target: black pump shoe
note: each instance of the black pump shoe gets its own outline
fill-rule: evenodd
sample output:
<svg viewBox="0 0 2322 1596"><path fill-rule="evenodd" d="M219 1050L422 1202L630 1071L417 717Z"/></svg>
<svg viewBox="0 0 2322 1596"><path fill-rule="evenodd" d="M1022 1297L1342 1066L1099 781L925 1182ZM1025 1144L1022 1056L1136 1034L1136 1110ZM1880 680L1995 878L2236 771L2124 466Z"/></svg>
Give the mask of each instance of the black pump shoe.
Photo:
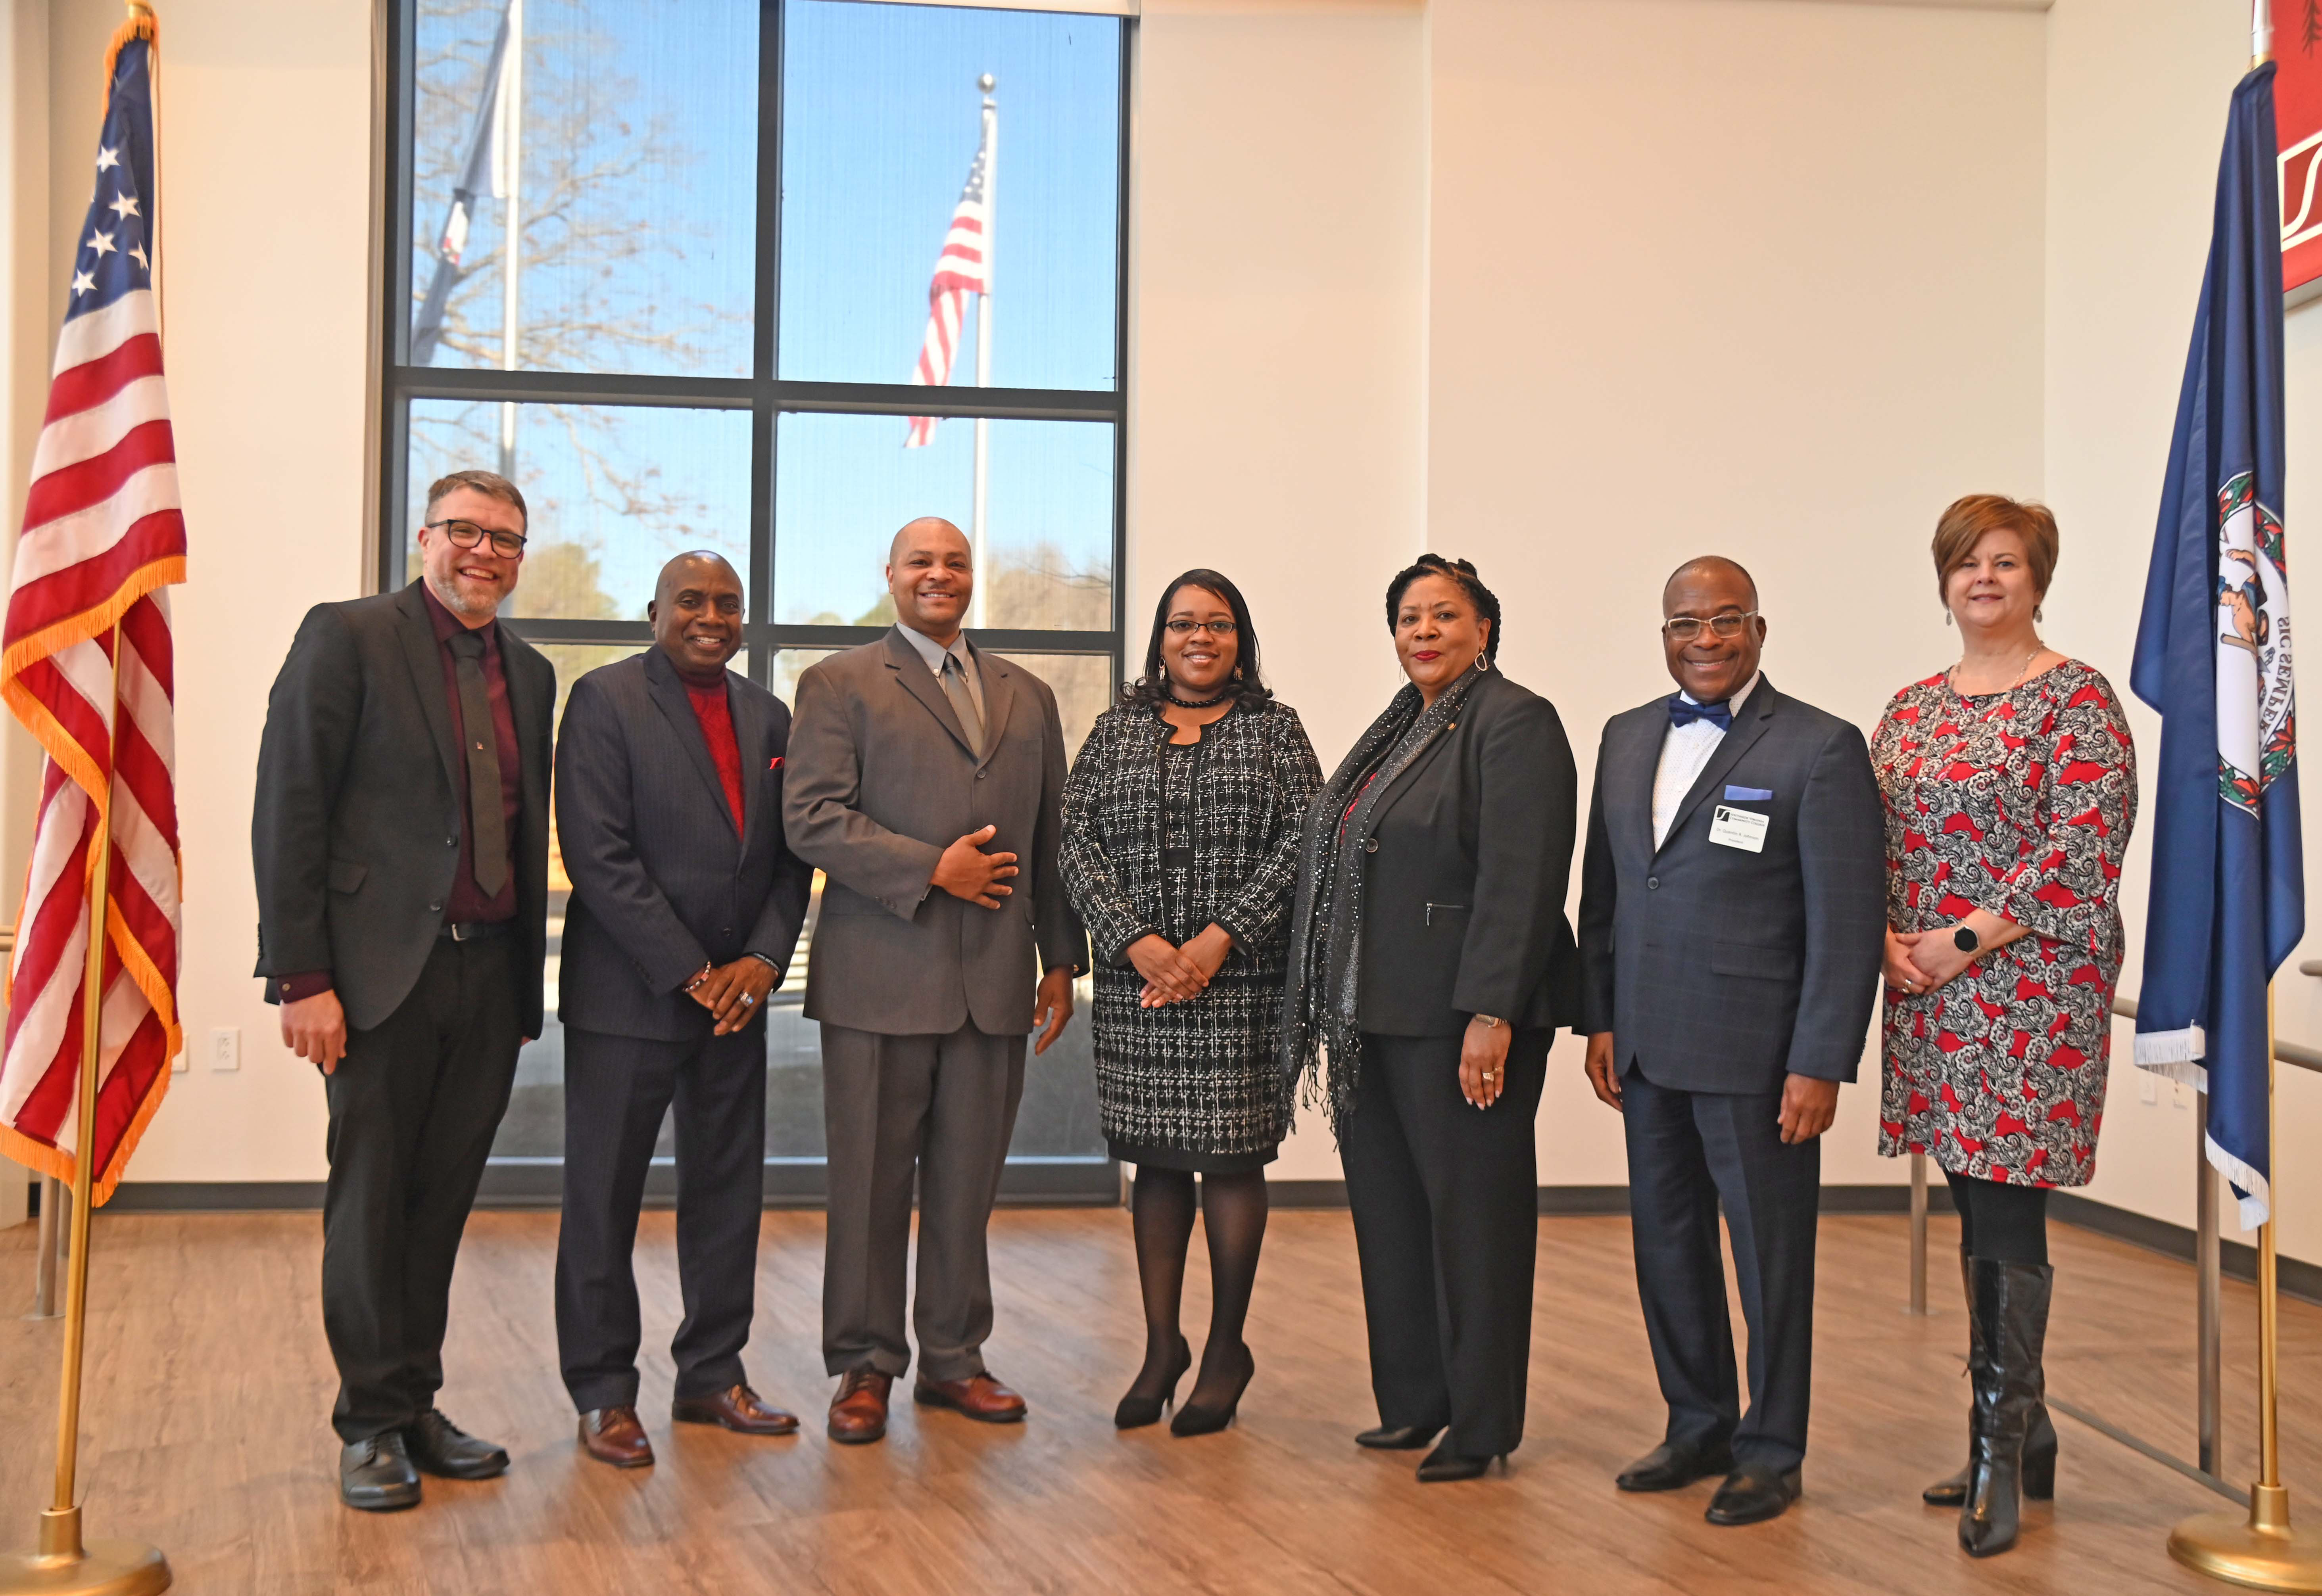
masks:
<svg viewBox="0 0 2322 1596"><path fill-rule="evenodd" d="M1122 1398L1117 1406L1113 1420L1117 1429L1128 1429L1150 1426L1157 1422L1164 1409L1174 1401L1175 1389L1193 1362L1189 1343L1181 1334L1163 1393L1155 1397L1132 1391Z"/></svg>
<svg viewBox="0 0 2322 1596"><path fill-rule="evenodd" d="M1480 1478L1487 1473L1495 1461L1504 1465L1504 1454L1495 1456L1469 1456L1452 1452L1450 1440L1447 1439L1429 1455L1415 1472L1418 1482L1425 1483L1460 1482Z"/></svg>
<svg viewBox="0 0 2322 1596"><path fill-rule="evenodd" d="M1355 1438L1358 1446L1367 1449L1386 1450L1416 1450L1428 1447L1444 1427L1438 1425L1383 1426L1358 1433Z"/></svg>
<svg viewBox="0 0 2322 1596"><path fill-rule="evenodd" d="M1720 1446L1712 1450L1696 1450L1666 1441L1618 1473L1615 1482L1618 1490L1632 1492L1654 1492L1678 1490L1705 1478L1727 1474L1733 1467L1729 1446Z"/></svg>
<svg viewBox="0 0 2322 1596"><path fill-rule="evenodd" d="M1245 1345L1242 1350L1247 1370L1241 1386L1228 1403L1221 1407L1211 1407L1191 1401L1178 1409L1169 1427L1173 1436L1182 1437L1211 1434L1222 1430L1232 1423L1237 1414L1239 1402L1255 1374L1254 1356Z"/></svg>
<svg viewBox="0 0 2322 1596"><path fill-rule="evenodd" d="M421 1501L421 1480L407 1454L401 1431L391 1431L359 1441L343 1444L339 1492L345 1506L367 1511L389 1511L415 1507Z"/></svg>

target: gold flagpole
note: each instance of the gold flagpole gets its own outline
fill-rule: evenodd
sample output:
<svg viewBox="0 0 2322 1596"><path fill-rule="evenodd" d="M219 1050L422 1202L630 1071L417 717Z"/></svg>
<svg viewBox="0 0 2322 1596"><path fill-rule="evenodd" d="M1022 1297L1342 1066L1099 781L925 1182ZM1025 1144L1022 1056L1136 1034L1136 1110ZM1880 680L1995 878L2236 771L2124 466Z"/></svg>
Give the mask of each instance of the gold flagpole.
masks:
<svg viewBox="0 0 2322 1596"><path fill-rule="evenodd" d="M107 790L96 805L83 996L83 1035L77 1101L73 1201L54 1497L41 1517L37 1551L0 1556L0 1596L148 1596L168 1590L172 1575L160 1551L137 1543L85 1542L76 1494L78 1429L86 1332L90 1222L95 1181L95 1127L102 1026L104 957L107 939L113 758L106 760ZM109 742L117 740L120 629L116 620L111 636L114 726L109 728Z"/></svg>
<svg viewBox="0 0 2322 1596"><path fill-rule="evenodd" d="M2248 1513L2221 1512L2199 1515L2180 1522L2171 1533L2168 1549L2174 1559L2214 1578L2262 1590L2322 1593L2322 1535L2291 1526L2288 1489L2281 1482L2278 1415L2278 1272L2277 1227L2281 1203L2280 1159L2270 1159L2268 1219L2260 1227L2258 1252L2259 1335L2259 1479L2252 1485ZM2274 992L2270 982L2267 992L2268 1146L2273 1146Z"/></svg>

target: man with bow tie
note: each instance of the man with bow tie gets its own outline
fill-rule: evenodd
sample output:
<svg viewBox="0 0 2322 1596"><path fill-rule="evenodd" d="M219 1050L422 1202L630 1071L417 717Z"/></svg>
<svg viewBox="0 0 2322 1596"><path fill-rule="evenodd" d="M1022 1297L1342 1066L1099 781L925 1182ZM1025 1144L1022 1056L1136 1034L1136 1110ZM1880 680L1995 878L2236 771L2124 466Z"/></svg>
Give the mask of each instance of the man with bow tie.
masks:
<svg viewBox="0 0 2322 1596"><path fill-rule="evenodd" d="M1617 1477L1623 1491L1671 1491L1722 1474L1705 1515L1713 1524L1746 1524L1777 1517L1798 1496L1808 1418L1820 1135L1833 1123L1839 1083L1853 1080L1866 1039L1880 964L1884 916L1883 816L1865 742L1856 726L1780 693L1759 670L1767 628L1751 576L1732 560L1705 556L1678 568L1663 590L1663 651L1678 691L1613 717L1600 743L1585 859L1578 932L1586 1073L1598 1098L1624 1115L1635 1257L1646 1327L1669 1418L1663 1443ZM1748 1329L1749 1411L1741 1412L1717 1226L1723 1203Z"/></svg>

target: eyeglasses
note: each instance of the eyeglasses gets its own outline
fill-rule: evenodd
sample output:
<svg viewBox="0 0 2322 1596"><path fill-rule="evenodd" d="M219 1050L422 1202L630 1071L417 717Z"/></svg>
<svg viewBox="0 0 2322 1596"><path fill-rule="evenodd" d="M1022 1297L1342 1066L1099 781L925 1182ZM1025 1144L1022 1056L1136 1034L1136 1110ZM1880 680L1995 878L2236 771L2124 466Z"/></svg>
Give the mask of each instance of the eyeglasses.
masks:
<svg viewBox="0 0 2322 1596"><path fill-rule="evenodd" d="M520 558L528 541L525 535L499 530L489 530L462 519L422 524L428 529L441 529L455 548L474 549L489 537L494 552L505 558Z"/></svg>
<svg viewBox="0 0 2322 1596"><path fill-rule="evenodd" d="M1230 638L1237 633L1237 624L1230 619L1199 622L1184 618L1175 618L1165 623L1165 629L1175 636L1184 638L1198 631L1205 631L1216 638Z"/></svg>
<svg viewBox="0 0 2322 1596"><path fill-rule="evenodd" d="M1668 638L1678 643L1687 643L1697 640L1705 626L1718 639L1731 639L1741 634L1747 621L1756 617L1760 612L1726 612L1705 620L1688 616L1676 617L1664 622L1661 629Z"/></svg>

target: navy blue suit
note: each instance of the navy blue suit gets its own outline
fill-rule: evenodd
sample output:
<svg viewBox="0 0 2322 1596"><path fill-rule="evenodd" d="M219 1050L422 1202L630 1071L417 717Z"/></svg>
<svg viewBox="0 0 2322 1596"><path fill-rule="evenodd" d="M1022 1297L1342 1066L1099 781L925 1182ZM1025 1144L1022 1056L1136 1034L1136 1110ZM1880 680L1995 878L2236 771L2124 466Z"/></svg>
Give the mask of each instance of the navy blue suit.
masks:
<svg viewBox="0 0 2322 1596"><path fill-rule="evenodd" d="M1579 942L1583 1034L1613 1032L1629 1157L1632 1227L1640 1293L1674 1444L1787 1471L1803 1460L1808 1419L1820 1139L1784 1145L1778 1123L1787 1075L1851 1081L1865 1044L1883 952L1885 873L1882 809L1862 734L1851 724L1786 696L1761 678L1681 802L1659 846L1653 839L1653 789L1670 716L1665 697L1614 717L1602 736L1584 862ZM1750 1412L1741 1415L1717 1225L1723 1201L1749 1334ZM1765 819L1758 851L1710 840L1721 807Z"/></svg>
<svg viewBox="0 0 2322 1596"><path fill-rule="evenodd" d="M580 1411L635 1403L639 1315L631 1259L644 1183L662 1121L673 1104L678 1181L677 1243L685 1317L674 1342L677 1398L709 1397L744 1381L741 1354L752 1319L764 1144L765 1028L762 1014L727 1037L684 988L705 967L758 953L780 971L791 960L805 916L811 872L788 848L782 821L782 765L791 715L772 694L728 671L725 685L741 767L745 806L739 827L682 679L657 647L587 674L573 685L557 742L555 801L561 856L573 886L562 942L559 1014L565 1026L565 1168L555 1291L560 1358L568 1389Z"/></svg>

